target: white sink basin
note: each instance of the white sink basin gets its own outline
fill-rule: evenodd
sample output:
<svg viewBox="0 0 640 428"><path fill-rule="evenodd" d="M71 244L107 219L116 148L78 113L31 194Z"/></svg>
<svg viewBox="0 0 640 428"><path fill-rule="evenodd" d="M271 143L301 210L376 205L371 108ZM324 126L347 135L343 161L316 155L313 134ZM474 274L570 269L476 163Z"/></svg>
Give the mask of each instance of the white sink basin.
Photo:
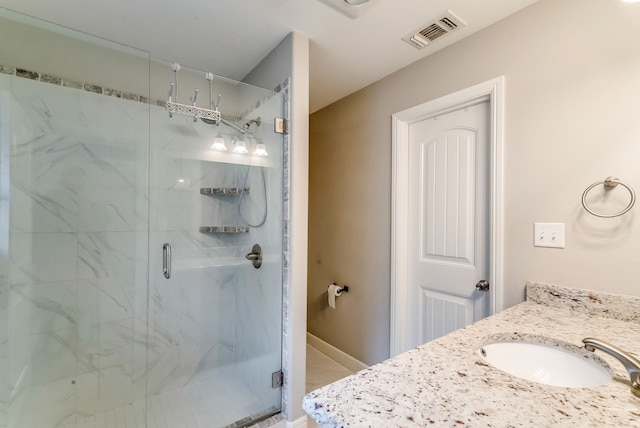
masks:
<svg viewBox="0 0 640 428"><path fill-rule="evenodd" d="M605 362L582 348L567 344L568 346L575 348L575 352L554 346L536 342L518 341L496 341L484 345L477 351L483 359L493 366L512 375L528 380L548 385L564 387L593 387L608 383L612 378L612 372Z"/></svg>

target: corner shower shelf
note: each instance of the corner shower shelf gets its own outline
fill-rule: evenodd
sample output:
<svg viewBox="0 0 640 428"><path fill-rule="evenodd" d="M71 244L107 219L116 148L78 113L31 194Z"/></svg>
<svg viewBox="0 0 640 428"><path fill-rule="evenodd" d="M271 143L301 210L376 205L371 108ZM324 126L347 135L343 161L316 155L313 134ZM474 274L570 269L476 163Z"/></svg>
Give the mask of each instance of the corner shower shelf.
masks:
<svg viewBox="0 0 640 428"><path fill-rule="evenodd" d="M249 193L249 188L225 187L221 188L200 188L200 193L204 195L241 196L240 195ZM205 233L213 233L232 234L249 233L249 227L243 226L201 226L198 232Z"/></svg>
<svg viewBox="0 0 640 428"><path fill-rule="evenodd" d="M204 195L221 195L238 196L242 194L246 194L249 193L250 188L236 188L232 187L230 188L200 188L200 193Z"/></svg>
<svg viewBox="0 0 640 428"><path fill-rule="evenodd" d="M199 232L204 233L221 233L230 234L249 233L249 227L243 226L202 226L199 228Z"/></svg>

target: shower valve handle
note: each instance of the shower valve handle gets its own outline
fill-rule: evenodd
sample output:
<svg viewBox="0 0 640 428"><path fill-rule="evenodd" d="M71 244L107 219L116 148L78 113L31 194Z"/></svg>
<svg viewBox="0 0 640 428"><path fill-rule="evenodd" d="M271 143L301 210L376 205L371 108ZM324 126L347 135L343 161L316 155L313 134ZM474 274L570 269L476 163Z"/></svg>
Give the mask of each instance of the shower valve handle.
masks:
<svg viewBox="0 0 640 428"><path fill-rule="evenodd" d="M255 244L252 248L251 252L247 254L246 254L245 258L251 261L255 269L261 268L260 267L262 263L262 250L259 244Z"/></svg>

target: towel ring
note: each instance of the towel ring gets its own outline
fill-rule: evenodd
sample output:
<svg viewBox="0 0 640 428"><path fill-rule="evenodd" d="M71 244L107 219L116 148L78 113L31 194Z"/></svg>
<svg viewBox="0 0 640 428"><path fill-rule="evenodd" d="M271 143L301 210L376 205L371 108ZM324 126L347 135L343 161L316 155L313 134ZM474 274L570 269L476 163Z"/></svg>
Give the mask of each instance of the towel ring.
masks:
<svg viewBox="0 0 640 428"><path fill-rule="evenodd" d="M597 182L589 186L584 192L582 196L582 205L586 211L595 216L603 218L611 218L620 216L628 212L634 206L636 199L635 191L627 184L621 181L616 177L610 176L603 181ZM602 184L603 184L607 190L611 190L619 184L626 188L630 194L630 202L624 209L616 213L610 214L603 214L595 212L588 207L586 199L589 192L595 187Z"/></svg>

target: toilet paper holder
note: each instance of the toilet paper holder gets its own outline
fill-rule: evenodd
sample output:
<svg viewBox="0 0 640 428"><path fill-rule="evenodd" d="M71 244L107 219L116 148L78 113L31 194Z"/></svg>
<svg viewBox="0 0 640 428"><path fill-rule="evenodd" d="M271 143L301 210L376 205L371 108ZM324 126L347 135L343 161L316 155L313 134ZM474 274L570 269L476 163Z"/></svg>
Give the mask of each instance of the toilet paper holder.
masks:
<svg viewBox="0 0 640 428"><path fill-rule="evenodd" d="M339 288L336 292L337 294L335 295L341 295L339 294L345 293L349 291L349 287L346 285L342 286L339 286ZM333 282L332 285L336 285L337 287L337 283Z"/></svg>

